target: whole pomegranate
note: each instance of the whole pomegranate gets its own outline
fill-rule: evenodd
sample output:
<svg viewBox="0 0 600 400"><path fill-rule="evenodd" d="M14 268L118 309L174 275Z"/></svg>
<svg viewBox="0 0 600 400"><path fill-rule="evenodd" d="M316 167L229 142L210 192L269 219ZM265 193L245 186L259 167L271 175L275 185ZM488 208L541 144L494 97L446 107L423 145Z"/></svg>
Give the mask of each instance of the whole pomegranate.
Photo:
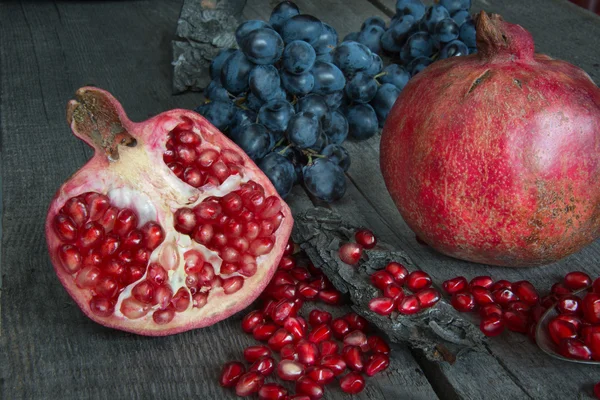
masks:
<svg viewBox="0 0 600 400"><path fill-rule="evenodd" d="M170 110L142 123L131 122L116 99L104 90L87 87L77 90L76 99L68 104L67 118L75 134L96 150L93 158L63 184L50 204L46 224L46 237L51 260L60 281L85 314L102 325L144 335L166 335L213 324L246 307L261 293L271 278L287 244L293 222L290 210L271 184L246 154L197 113L184 110Z"/></svg>
<svg viewBox="0 0 600 400"><path fill-rule="evenodd" d="M504 22L500 16L482 12L476 20L478 54L435 62L410 80L393 107L385 124L381 141L381 169L388 189L405 221L422 240L442 253L458 258L483 263L516 267L538 265L555 261L577 251L600 236L600 90L584 71L570 64L534 53L534 43L530 34L520 26Z"/></svg>

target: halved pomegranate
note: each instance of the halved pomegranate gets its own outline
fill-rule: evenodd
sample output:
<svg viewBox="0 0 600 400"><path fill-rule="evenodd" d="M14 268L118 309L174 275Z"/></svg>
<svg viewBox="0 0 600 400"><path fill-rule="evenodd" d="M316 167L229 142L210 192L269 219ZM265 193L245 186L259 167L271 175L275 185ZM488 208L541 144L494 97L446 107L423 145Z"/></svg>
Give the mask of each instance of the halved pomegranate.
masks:
<svg viewBox="0 0 600 400"><path fill-rule="evenodd" d="M90 86L77 90L76 99L68 104L67 118L75 135L96 149L93 158L61 186L50 205L46 223L46 235L50 256L59 280L86 315L102 325L139 334L155 336L172 334L213 324L246 307L263 291L275 271L287 244L293 222L290 210L269 181L243 151L198 114L187 110L170 110L141 123L131 122L116 99L105 91Z"/></svg>

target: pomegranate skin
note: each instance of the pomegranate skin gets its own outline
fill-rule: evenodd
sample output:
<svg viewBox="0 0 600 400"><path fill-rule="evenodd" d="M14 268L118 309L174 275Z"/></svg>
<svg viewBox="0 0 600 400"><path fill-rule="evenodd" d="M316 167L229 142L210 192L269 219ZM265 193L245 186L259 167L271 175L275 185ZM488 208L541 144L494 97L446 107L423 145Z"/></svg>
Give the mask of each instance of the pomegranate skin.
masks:
<svg viewBox="0 0 600 400"><path fill-rule="evenodd" d="M407 224L425 242L440 252L456 258L481 263L514 267L534 266L554 262L579 250L600 236L600 90L583 70L565 62L534 53L532 36L522 27L504 22L498 15L489 16L482 11L477 20L478 54L441 60L431 65L410 80L391 110L382 133L380 159L382 174L391 196Z"/></svg>

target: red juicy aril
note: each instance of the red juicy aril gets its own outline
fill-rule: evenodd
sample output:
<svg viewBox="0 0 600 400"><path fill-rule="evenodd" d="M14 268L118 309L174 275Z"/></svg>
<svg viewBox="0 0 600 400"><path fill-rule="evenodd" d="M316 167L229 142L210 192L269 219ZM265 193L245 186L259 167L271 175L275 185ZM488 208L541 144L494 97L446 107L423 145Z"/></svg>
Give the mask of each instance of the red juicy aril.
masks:
<svg viewBox="0 0 600 400"><path fill-rule="evenodd" d="M263 291L273 274L286 247L293 222L290 211L266 177L240 149L198 114L184 110L172 110L140 123L131 122L116 99L102 89L81 88L68 106L68 120L75 135L96 149L93 158L61 186L49 207L46 225L46 235L50 256L59 280L86 315L103 325L144 335L166 335L213 324L246 307Z"/></svg>
<svg viewBox="0 0 600 400"><path fill-rule="evenodd" d="M386 185L402 216L417 236L442 253L458 258L482 263L515 267L545 264L574 253L600 236L600 119L600 90L583 70L567 63L534 53L534 43L530 34L522 27L504 22L498 14L489 16L482 11L477 20L478 53L464 57L454 57L434 63L411 79L400 95L386 120L381 141L381 168Z"/></svg>

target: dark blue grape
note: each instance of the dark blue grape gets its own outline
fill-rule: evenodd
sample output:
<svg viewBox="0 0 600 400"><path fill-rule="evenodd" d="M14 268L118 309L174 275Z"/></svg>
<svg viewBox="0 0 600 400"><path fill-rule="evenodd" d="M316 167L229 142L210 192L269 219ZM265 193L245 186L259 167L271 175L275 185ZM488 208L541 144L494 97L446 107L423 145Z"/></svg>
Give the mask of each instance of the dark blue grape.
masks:
<svg viewBox="0 0 600 400"><path fill-rule="evenodd" d="M213 101L220 100L226 102L230 100L227 90L222 86L219 79L213 79L209 84L204 91L205 97Z"/></svg>
<svg viewBox="0 0 600 400"><path fill-rule="evenodd" d="M281 145L281 146L274 148L272 152L276 152L287 158L293 164L296 175L295 183L302 183L302 168L306 165L307 161L307 157L303 154L302 150L296 148L296 147L288 145Z"/></svg>
<svg viewBox="0 0 600 400"><path fill-rule="evenodd" d="M327 24L323 22L323 29L317 41L313 45L317 55L327 54L332 52L335 48L337 44L338 38L337 32L334 28Z"/></svg>
<svg viewBox="0 0 600 400"><path fill-rule="evenodd" d="M358 39L359 32L350 32L343 38L342 42L355 41L359 40Z"/></svg>
<svg viewBox="0 0 600 400"><path fill-rule="evenodd" d="M470 11L462 10L452 14L452 19L455 21L459 28L467 21L472 19L470 13L468 12Z"/></svg>
<svg viewBox="0 0 600 400"><path fill-rule="evenodd" d="M477 52L477 48L475 47L470 47L468 48L469 52L469 56L471 54L476 54Z"/></svg>
<svg viewBox="0 0 600 400"><path fill-rule="evenodd" d="M322 131L321 131L318 138L317 142L313 145L307 149L312 150L318 153L323 149L329 144L329 140L326 134Z"/></svg>
<svg viewBox="0 0 600 400"><path fill-rule="evenodd" d="M335 110L340 107L340 106L344 100L344 92L345 91L341 90L340 91L336 91L329 94L323 96L325 99L328 106L331 111Z"/></svg>
<svg viewBox="0 0 600 400"><path fill-rule="evenodd" d="M392 29L389 29L382 35L381 40L382 49L387 52L393 54L398 53L402 50L402 46L401 44L396 42L393 37L392 34Z"/></svg>
<svg viewBox="0 0 600 400"><path fill-rule="evenodd" d="M283 88L279 87L276 91L271 100L277 100L275 99L282 100L290 100L290 96L288 96L288 94Z"/></svg>
<svg viewBox="0 0 600 400"><path fill-rule="evenodd" d="M272 29L271 25L261 20L247 20L238 26L235 32L236 41L239 47L242 48L243 43L245 39L249 34L249 33L258 29L264 29L262 28Z"/></svg>
<svg viewBox="0 0 600 400"><path fill-rule="evenodd" d="M348 122L345 116L339 111L333 111L329 122L324 128L324 132L328 137L330 143L335 144L339 144L343 143L346 139L348 135L349 127Z"/></svg>
<svg viewBox="0 0 600 400"><path fill-rule="evenodd" d="M375 96L370 103L374 110L377 116L379 122L379 126L382 127L392 107L400 93L400 89L394 85L390 83L384 83L379 87Z"/></svg>
<svg viewBox="0 0 600 400"><path fill-rule="evenodd" d="M410 71L412 76L416 75L432 63L433 61L431 58L427 57L418 57L414 59L407 65L406 69Z"/></svg>
<svg viewBox="0 0 600 400"><path fill-rule="evenodd" d="M243 43L240 47L241 49L249 60L256 64L272 64L279 60L284 50L284 42L280 35L274 30L266 28L261 28L251 32L243 39Z"/></svg>
<svg viewBox="0 0 600 400"><path fill-rule="evenodd" d="M296 104L296 112L309 112L314 115L322 122L327 123L330 117L330 111L326 101L324 97L317 94L311 93L299 99Z"/></svg>
<svg viewBox="0 0 600 400"><path fill-rule="evenodd" d="M415 18L411 15L406 15L397 19L394 23L390 25L390 29L389 29L391 37L395 42L398 46L402 46L411 34L414 33L416 22Z"/></svg>
<svg viewBox="0 0 600 400"><path fill-rule="evenodd" d="M287 100L272 100L261 107L258 116L258 122L262 124L273 133L276 134L276 139L282 137L288 125L289 120L295 112L293 107Z"/></svg>
<svg viewBox="0 0 600 400"><path fill-rule="evenodd" d="M224 63L221 70L221 82L224 88L232 94L237 95L248 90L249 86L248 81L250 72L255 65L246 58L242 52L238 50L233 53Z"/></svg>
<svg viewBox="0 0 600 400"><path fill-rule="evenodd" d="M366 70L371 63L372 59L371 52L369 48L358 42L344 42L337 46L334 52L334 64L338 66L345 75L352 75L359 71Z"/></svg>
<svg viewBox="0 0 600 400"><path fill-rule="evenodd" d="M269 22L272 27L280 33L284 23L290 18L300 13L299 9L296 4L290 1L282 1L274 7L270 16Z"/></svg>
<svg viewBox="0 0 600 400"><path fill-rule="evenodd" d="M221 69L225 62L232 54L237 51L234 49L225 49L220 51L218 55L212 60L209 68L211 79L214 80L216 79L219 80L221 79Z"/></svg>
<svg viewBox="0 0 600 400"><path fill-rule="evenodd" d="M285 42L289 43L296 40L306 41L312 45L318 41L323 29L323 24L320 20L313 16L304 14L300 14L291 17L283 24L282 31L282 36Z"/></svg>
<svg viewBox="0 0 600 400"><path fill-rule="evenodd" d="M280 78L278 70L273 65L258 65L253 68L249 75L249 86L252 93L262 100L267 101L274 97L277 92L277 90L280 86Z"/></svg>
<svg viewBox="0 0 600 400"><path fill-rule="evenodd" d="M333 52L329 52L331 53L328 53L317 55L316 60L319 61L329 63L333 63Z"/></svg>
<svg viewBox="0 0 600 400"><path fill-rule="evenodd" d="M449 12L449 13L453 14L456 12L463 10L469 10L471 6L471 0L440 0L439 4L445 7Z"/></svg>
<svg viewBox="0 0 600 400"><path fill-rule="evenodd" d="M348 107L345 114L349 127L349 136L354 139L361 140L367 139L375 135L378 130L378 121L377 116L373 108L367 104L355 104Z"/></svg>
<svg viewBox="0 0 600 400"><path fill-rule="evenodd" d="M296 175L294 166L290 160L277 152L274 151L261 158L257 165L269 179L281 197L284 198L289 194L292 189L296 179Z"/></svg>
<svg viewBox="0 0 600 400"><path fill-rule="evenodd" d="M249 109L257 113L258 113L259 109L266 103L251 92L247 95L247 96L245 104Z"/></svg>
<svg viewBox="0 0 600 400"><path fill-rule="evenodd" d="M283 68L289 72L295 74L301 74L310 70L314 64L316 58L316 54L314 49L311 45L304 41L296 40L287 44L283 53L282 60Z"/></svg>
<svg viewBox="0 0 600 400"><path fill-rule="evenodd" d="M401 16L408 15L412 15L418 21L425 13L426 8L421 0L398 0L396 4L396 13Z"/></svg>
<svg viewBox="0 0 600 400"><path fill-rule="evenodd" d="M402 90L409 80L412 75L406 69L401 66L397 64L391 64L385 67L383 71L386 74L378 78L379 82L383 84L389 83L394 85L400 90Z"/></svg>
<svg viewBox="0 0 600 400"><path fill-rule="evenodd" d="M217 128L221 131L225 131L230 124L234 116L236 110L232 102L218 101L213 101L203 104L196 109L196 111L203 116Z"/></svg>
<svg viewBox="0 0 600 400"><path fill-rule="evenodd" d="M234 115L230 125L230 132L241 127L254 123L256 123L257 119L257 115L254 111L247 109L237 108Z"/></svg>
<svg viewBox="0 0 600 400"><path fill-rule="evenodd" d="M402 50L401 57L404 62L409 62L413 59L419 57L430 57L433 53L433 42L429 33L425 32L419 31L410 36Z"/></svg>
<svg viewBox="0 0 600 400"><path fill-rule="evenodd" d="M428 6L424 16L421 21L421 29L426 30L433 34L435 26L438 22L446 18L450 18L450 14L446 8L438 4L433 4L435 5Z"/></svg>
<svg viewBox="0 0 600 400"><path fill-rule="evenodd" d="M368 47L372 52L376 53L380 53L382 48L380 43L381 37L386 30L380 26L376 25L372 25L367 27L359 33L357 41L362 44Z"/></svg>
<svg viewBox="0 0 600 400"><path fill-rule="evenodd" d="M261 124L254 123L240 127L230 134L230 138L253 160L257 160L265 156L275 145L272 134Z"/></svg>
<svg viewBox="0 0 600 400"><path fill-rule="evenodd" d="M346 86L346 94L349 99L357 103L368 103L375 95L377 91L377 82L373 77L363 72L359 72L350 80Z"/></svg>
<svg viewBox="0 0 600 400"><path fill-rule="evenodd" d="M443 59L452 57L457 56L461 56L470 54L468 47L464 43L459 40L455 40L446 44L441 50L439 54L439 59Z"/></svg>
<svg viewBox="0 0 600 400"><path fill-rule="evenodd" d="M476 47L476 29L475 24L473 20L469 20L464 23L460 28L460 32L459 36L460 40L464 43L469 47Z"/></svg>
<svg viewBox="0 0 600 400"><path fill-rule="evenodd" d="M446 44L458 38L459 34L459 28L455 21L451 18L445 18L437 23L434 29L433 39L434 39L438 47L442 47Z"/></svg>
<svg viewBox="0 0 600 400"><path fill-rule="evenodd" d="M345 193L346 189L346 183L343 169L327 158L319 158L303 168L303 178L304 186L309 193L322 200L329 203L341 199Z"/></svg>
<svg viewBox="0 0 600 400"><path fill-rule="evenodd" d="M290 118L286 132L286 135L290 144L300 149L306 149L316 144L319 138L320 132L320 124L319 119L316 115L309 112L298 112Z"/></svg>
<svg viewBox="0 0 600 400"><path fill-rule="evenodd" d="M325 156L330 160L335 163L343 169L343 171L347 171L351 165L351 161L350 156L346 149L340 145L336 144L328 144L320 153Z"/></svg>
<svg viewBox="0 0 600 400"><path fill-rule="evenodd" d="M378 54L373 53L372 55L373 59L371 65L364 72L370 76L374 76L378 74L382 71L383 67L383 62L381 58Z"/></svg>
<svg viewBox="0 0 600 400"><path fill-rule="evenodd" d="M373 17L368 17L363 23L361 26L361 30L363 30L367 27L372 26L379 26L383 28L384 29L386 28L386 24L384 20L381 17L377 16L371 16Z"/></svg>
<svg viewBox="0 0 600 400"><path fill-rule="evenodd" d="M313 90L314 84L314 76L309 72L304 73L298 75L292 74L284 70L281 76L282 84L283 88L290 94L303 96L309 93Z"/></svg>
<svg viewBox="0 0 600 400"><path fill-rule="evenodd" d="M324 95L338 91L343 89L346 83L346 80L341 70L335 64L320 61L316 61L311 71L314 78L314 83L313 92Z"/></svg>

